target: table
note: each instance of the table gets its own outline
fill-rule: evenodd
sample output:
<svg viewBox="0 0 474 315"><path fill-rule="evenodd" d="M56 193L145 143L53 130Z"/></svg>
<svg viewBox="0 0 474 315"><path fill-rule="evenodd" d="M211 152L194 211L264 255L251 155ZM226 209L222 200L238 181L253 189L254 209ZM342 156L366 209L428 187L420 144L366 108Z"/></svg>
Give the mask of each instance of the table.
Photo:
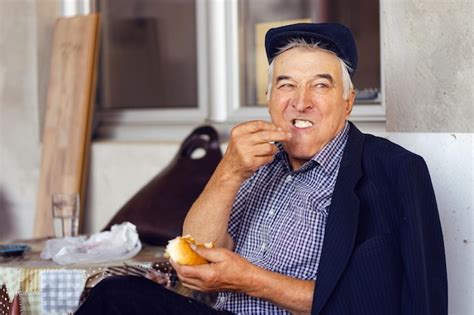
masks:
<svg viewBox="0 0 474 315"><path fill-rule="evenodd" d="M73 312L84 299L92 288L105 277L116 274L131 274L143 276L148 270L153 269L165 272L170 272L171 268L163 256L164 248L162 247L144 245L138 255L131 259L106 263L85 265L75 264L63 266L57 264L51 260L41 260L40 253L47 239L21 241L32 248L22 256L3 258L0 262L0 310L0 314L67 314ZM173 284L172 289L185 295L189 294L184 287Z"/></svg>

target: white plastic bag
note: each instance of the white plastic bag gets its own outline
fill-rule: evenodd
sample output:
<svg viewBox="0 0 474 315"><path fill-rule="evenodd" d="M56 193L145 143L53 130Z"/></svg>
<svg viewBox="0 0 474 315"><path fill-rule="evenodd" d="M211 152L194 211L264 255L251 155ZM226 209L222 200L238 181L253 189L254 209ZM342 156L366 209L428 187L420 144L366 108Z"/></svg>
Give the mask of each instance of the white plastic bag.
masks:
<svg viewBox="0 0 474 315"><path fill-rule="evenodd" d="M41 259L51 259L59 264L64 265L75 263L97 263L128 259L136 255L140 250L142 246L136 230L136 226L129 222L125 222L121 224L112 226L111 231L107 231L94 234L87 238L84 236L51 239L47 241L41 255Z"/></svg>

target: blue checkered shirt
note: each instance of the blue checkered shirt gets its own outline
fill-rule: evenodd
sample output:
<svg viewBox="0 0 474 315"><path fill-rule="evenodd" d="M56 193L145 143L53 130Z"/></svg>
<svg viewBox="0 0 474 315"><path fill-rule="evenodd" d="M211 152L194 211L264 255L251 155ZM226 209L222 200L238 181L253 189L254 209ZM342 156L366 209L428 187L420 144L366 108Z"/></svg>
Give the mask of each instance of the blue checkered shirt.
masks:
<svg viewBox="0 0 474 315"><path fill-rule="evenodd" d="M349 125L347 121L342 131L318 153L298 170L293 171L282 145L277 144L279 150L271 163L265 165L256 171L253 176L242 184L233 205L230 217L228 230L235 243L235 251L252 263L262 268L292 277L307 280L316 280L323 243L327 216L342 156L348 137ZM243 293L231 292L220 292L214 308L223 309L239 314L288 314L290 313L262 299L251 297Z"/></svg>

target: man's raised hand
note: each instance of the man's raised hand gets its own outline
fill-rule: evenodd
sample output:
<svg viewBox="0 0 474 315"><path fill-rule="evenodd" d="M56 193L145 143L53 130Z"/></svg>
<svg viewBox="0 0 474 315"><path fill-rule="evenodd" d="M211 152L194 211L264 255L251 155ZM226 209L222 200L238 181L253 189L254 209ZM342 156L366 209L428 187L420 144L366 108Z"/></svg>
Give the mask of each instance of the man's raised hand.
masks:
<svg viewBox="0 0 474 315"><path fill-rule="evenodd" d="M228 146L220 166L224 169L226 173L237 177L241 182L249 177L260 167L272 161L277 149L273 142L283 142L291 140L291 133L285 131L281 128L269 122L259 120L244 123L236 126L232 129Z"/></svg>

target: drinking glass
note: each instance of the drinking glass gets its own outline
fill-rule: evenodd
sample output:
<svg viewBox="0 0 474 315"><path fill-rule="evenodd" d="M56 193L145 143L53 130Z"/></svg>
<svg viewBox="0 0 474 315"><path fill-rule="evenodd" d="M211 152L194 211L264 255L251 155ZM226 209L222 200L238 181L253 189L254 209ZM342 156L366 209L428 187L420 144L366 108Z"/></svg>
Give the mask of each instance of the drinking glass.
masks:
<svg viewBox="0 0 474 315"><path fill-rule="evenodd" d="M79 193L54 193L52 196L52 205L53 217L54 225L55 237L59 238L62 237L73 237L78 236L79 218L78 219L80 204Z"/></svg>

